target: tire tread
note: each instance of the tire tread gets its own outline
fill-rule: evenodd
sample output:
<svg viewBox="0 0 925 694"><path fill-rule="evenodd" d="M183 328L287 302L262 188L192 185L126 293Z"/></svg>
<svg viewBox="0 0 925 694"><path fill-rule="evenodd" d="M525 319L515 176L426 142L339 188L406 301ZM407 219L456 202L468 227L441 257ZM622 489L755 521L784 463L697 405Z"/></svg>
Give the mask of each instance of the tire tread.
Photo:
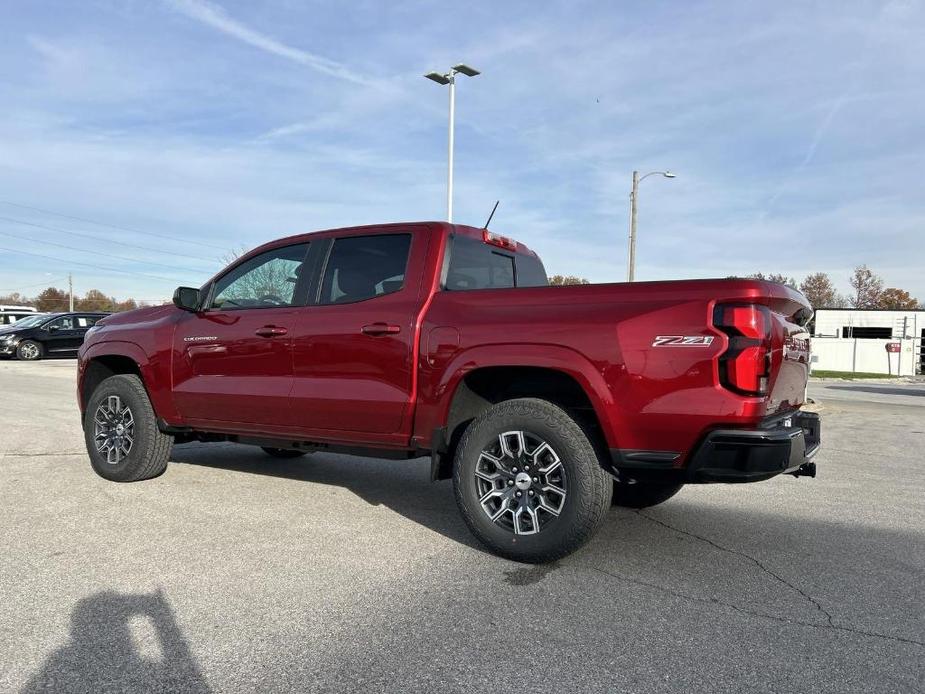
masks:
<svg viewBox="0 0 925 694"><path fill-rule="evenodd" d="M521 398L501 402L489 408L471 423L464 433L457 449L457 459L454 465L454 487L459 508L465 522L476 537L498 554L517 561L533 563L547 563L572 553L588 541L601 524L609 509L612 489L611 478L601 466L590 436L567 412L551 402L536 398ZM485 429L495 427L498 419L516 417L539 422L555 432L578 454L575 459L580 471L569 476L570 496L587 501L579 506L576 522L570 525L566 534L554 545L542 550L533 550L528 554L510 547L500 546L486 538L479 531L474 514L481 512L479 507L470 508L461 495L462 486L460 456Z"/></svg>

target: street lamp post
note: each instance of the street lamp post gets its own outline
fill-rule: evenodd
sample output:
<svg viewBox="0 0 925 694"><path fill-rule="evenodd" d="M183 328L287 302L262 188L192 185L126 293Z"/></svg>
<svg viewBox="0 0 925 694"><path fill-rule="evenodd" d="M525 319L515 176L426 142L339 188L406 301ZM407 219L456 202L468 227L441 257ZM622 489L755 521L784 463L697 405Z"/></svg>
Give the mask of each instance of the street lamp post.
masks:
<svg viewBox="0 0 925 694"><path fill-rule="evenodd" d="M630 229L628 258L627 281L633 283L635 272L636 239L637 215L637 209L638 187L640 182L646 178L653 175L660 175L667 178L674 178L675 174L667 170L665 171L656 171L650 172L640 177L638 171L633 171L632 190L630 194Z"/></svg>
<svg viewBox="0 0 925 694"><path fill-rule="evenodd" d="M452 223L453 193L454 140L455 116L455 74L461 74L471 77L478 75L479 71L465 64L461 63L454 66L446 73L433 72L427 73L425 77L439 84L449 86L449 116L448 139L448 166L447 189L447 221Z"/></svg>

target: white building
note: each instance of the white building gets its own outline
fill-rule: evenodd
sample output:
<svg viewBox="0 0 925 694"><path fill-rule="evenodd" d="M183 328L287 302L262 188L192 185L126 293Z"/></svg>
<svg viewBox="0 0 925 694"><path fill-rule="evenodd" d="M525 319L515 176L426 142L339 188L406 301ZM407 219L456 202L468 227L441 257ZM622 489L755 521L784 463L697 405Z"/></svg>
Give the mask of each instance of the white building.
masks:
<svg viewBox="0 0 925 694"><path fill-rule="evenodd" d="M818 309L816 313L812 344L813 370L850 371L906 376L925 373L925 310Z"/></svg>

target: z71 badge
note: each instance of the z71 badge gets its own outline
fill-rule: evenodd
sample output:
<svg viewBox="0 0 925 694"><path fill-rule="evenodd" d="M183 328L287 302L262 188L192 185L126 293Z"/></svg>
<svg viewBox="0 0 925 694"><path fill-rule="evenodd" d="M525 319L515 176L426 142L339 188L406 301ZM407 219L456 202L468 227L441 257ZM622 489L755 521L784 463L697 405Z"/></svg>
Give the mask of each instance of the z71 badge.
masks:
<svg viewBox="0 0 925 694"><path fill-rule="evenodd" d="M714 336L682 336L674 335L672 336L657 336L652 346L654 347L665 346L684 346L703 347L711 345L714 339Z"/></svg>

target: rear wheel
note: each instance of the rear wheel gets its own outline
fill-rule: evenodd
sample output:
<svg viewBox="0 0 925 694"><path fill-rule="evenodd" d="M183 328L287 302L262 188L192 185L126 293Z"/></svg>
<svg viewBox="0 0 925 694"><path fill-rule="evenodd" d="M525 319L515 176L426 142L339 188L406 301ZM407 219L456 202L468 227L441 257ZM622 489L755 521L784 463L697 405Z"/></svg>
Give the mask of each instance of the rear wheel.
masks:
<svg viewBox="0 0 925 694"><path fill-rule="evenodd" d="M306 455L308 451L303 451L291 449L268 447L260 447L264 452L272 457L283 459L290 459L300 457Z"/></svg>
<svg viewBox="0 0 925 694"><path fill-rule="evenodd" d="M31 340L24 340L17 345L16 355L18 359L28 361L38 360L42 358L43 354L43 347L41 343Z"/></svg>
<svg viewBox="0 0 925 694"><path fill-rule="evenodd" d="M494 405L472 422L464 434L457 449L454 466L454 490L463 518L475 536L495 553L513 560L534 563L553 561L573 552L589 540L604 519L611 495L610 477L601 467L595 450L582 428L563 410L549 402L537 399L516 399Z"/></svg>
<svg viewBox="0 0 925 694"><path fill-rule="evenodd" d="M631 508L644 508L661 504L676 495L682 488L684 484L656 484L638 483L630 484L622 482L614 481L612 503L613 505Z"/></svg>
<svg viewBox="0 0 925 694"><path fill-rule="evenodd" d="M100 476L113 481L124 482L137 481L158 476L166 469L173 440L172 436L163 433L158 429L154 411L140 377L133 375L117 375L105 379L91 395L84 417L85 439L92 467Z"/></svg>

